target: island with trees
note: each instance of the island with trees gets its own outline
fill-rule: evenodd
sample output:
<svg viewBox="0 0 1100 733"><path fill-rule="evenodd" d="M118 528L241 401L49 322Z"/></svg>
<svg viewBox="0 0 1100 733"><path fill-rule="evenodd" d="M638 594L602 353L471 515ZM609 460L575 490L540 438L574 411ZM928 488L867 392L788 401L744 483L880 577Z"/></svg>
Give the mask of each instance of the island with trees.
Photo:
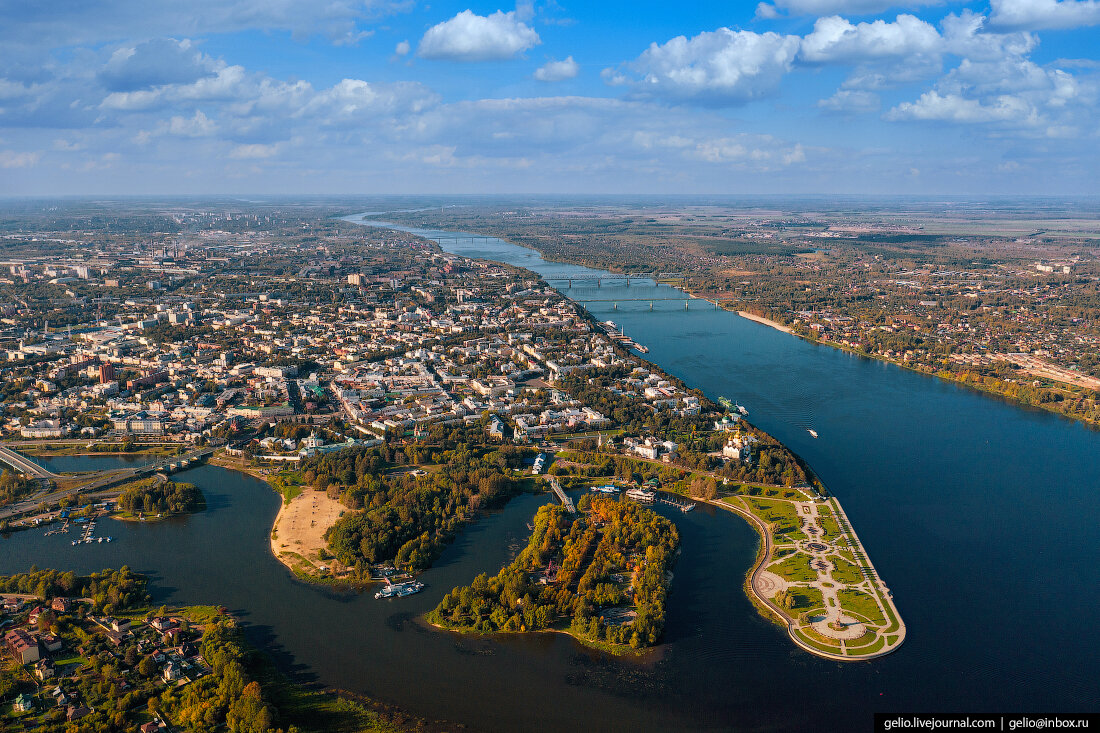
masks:
<svg viewBox="0 0 1100 733"><path fill-rule="evenodd" d="M568 633L583 642L617 653L650 647L658 643L665 624L666 598L680 539L674 524L652 511L628 501L586 494L578 504L579 516L573 517L563 507L546 505L536 513L527 547L495 576L479 575L470 585L450 591L428 616L429 622L449 630L478 633L556 631Z"/></svg>
<svg viewBox="0 0 1100 733"><path fill-rule="evenodd" d="M119 518L128 519L155 519L200 511L205 508L205 500L201 490L193 484L153 477L135 482L125 486L117 501L117 505L120 512Z"/></svg>

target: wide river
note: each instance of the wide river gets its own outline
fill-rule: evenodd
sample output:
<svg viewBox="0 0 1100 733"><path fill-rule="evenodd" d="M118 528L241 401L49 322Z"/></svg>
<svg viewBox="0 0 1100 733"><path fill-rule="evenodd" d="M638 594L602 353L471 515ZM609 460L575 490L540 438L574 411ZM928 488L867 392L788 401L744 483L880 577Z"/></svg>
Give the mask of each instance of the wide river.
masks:
<svg viewBox="0 0 1100 733"><path fill-rule="evenodd" d="M725 730L870 731L872 712L1082 711L1100 708L1096 671L1100 634L1093 618L1100 586L1100 433L1050 414L1025 409L895 367L811 344L724 311L652 281L559 284L564 293L650 348L649 359L713 397L727 395L749 408L751 420L802 455L841 501L909 627L906 641L896 653L872 662L845 664L818 659L794 647L783 630L761 619L743 595L742 582L758 542L745 522L726 512L674 513L684 542L671 591L665 642L655 657L642 664L606 658L557 635L476 639L431 631L414 621L452 587L498 568L526 540L525 524L545 497L522 496L465 531L423 578L429 587L419 595L391 601L335 593L296 581L270 554L267 539L279 503L276 494L252 477L205 465L184 474L207 495L207 512L158 524L109 522L100 528L116 538L111 544L72 547L66 539L28 530L0 540L0 573L18 572L36 565L88 571L125 564L152 575L156 603L222 603L245 619L250 637L301 678L366 694L428 718L460 722L472 730L511 731ZM542 274L607 275L584 268L544 262L537 253L499 240L413 229L452 252L520 265ZM49 462L60 471L117 463L117 458L67 458Z"/></svg>

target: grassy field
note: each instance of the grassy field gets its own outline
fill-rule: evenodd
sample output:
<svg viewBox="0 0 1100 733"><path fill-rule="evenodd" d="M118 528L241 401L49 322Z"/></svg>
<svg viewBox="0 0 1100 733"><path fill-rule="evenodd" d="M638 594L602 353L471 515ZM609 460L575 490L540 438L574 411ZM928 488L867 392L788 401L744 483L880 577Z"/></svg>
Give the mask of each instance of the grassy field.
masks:
<svg viewBox="0 0 1100 733"><path fill-rule="evenodd" d="M797 554L788 557L780 562L769 566L767 570L780 576L789 581L798 582L809 582L817 579L819 574L810 567L810 557L804 554Z"/></svg>
<svg viewBox="0 0 1100 733"><path fill-rule="evenodd" d="M859 568L855 565L835 557L831 558L834 565L832 576L837 582L849 585L855 585L860 583L865 579Z"/></svg>
<svg viewBox="0 0 1100 733"><path fill-rule="evenodd" d="M284 504L288 504L301 493L304 488L305 483L300 471L284 470L272 475L267 478L270 485L279 493L283 496Z"/></svg>
<svg viewBox="0 0 1100 733"><path fill-rule="evenodd" d="M790 589L790 593L794 596L795 601L792 610L798 611L811 609L823 606L823 598L822 593L819 589L810 587L799 587Z"/></svg>
<svg viewBox="0 0 1100 733"><path fill-rule="evenodd" d="M773 525L773 533L778 534L793 534L799 531L801 523L794 505L789 502L756 498L757 497L745 497L745 501L753 512L767 523Z"/></svg>
<svg viewBox="0 0 1100 733"><path fill-rule="evenodd" d="M837 594L843 608L864 617L873 623L885 625L886 621L874 599L869 595L861 591L853 589L840 589Z"/></svg>

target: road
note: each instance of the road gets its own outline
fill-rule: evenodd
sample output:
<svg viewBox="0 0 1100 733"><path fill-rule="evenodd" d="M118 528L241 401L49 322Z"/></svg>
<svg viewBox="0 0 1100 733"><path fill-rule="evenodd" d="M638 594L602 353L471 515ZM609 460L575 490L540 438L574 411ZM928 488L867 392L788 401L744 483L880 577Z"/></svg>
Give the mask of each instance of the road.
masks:
<svg viewBox="0 0 1100 733"><path fill-rule="evenodd" d="M54 490L44 495L40 494L0 509L0 519L6 519L35 510L41 504L55 504L65 498L79 494L101 492L115 485L151 475L166 468L171 464L186 461L190 462L209 456L214 452L214 448L201 448L180 457L168 457L146 466L97 472L93 474L88 474L88 482L69 488ZM53 474L49 474L57 478L68 478Z"/></svg>
<svg viewBox="0 0 1100 733"><path fill-rule="evenodd" d="M19 472L34 478L45 479L53 479L60 478L60 476L52 472L8 447L9 446L0 446L0 461L6 463Z"/></svg>

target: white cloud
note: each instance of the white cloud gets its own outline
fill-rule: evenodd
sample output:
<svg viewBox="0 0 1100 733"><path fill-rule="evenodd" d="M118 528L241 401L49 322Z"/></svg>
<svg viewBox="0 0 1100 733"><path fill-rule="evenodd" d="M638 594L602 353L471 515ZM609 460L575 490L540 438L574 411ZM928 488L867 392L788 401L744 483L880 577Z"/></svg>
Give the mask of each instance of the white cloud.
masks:
<svg viewBox="0 0 1100 733"><path fill-rule="evenodd" d="M202 137L209 136L215 133L217 129L216 123L208 118L201 110L196 110L195 115L189 118L178 116L172 116L166 127L166 131L170 134L183 137Z"/></svg>
<svg viewBox="0 0 1100 733"><path fill-rule="evenodd" d="M1100 3L1096 0L991 0L992 13L989 21L993 27L1011 29L1065 29L1100 25Z"/></svg>
<svg viewBox="0 0 1100 733"><path fill-rule="evenodd" d="M676 37L661 45L654 43L633 62L626 65L631 75L604 70L604 79L612 84L625 84L641 95L718 105L745 101L765 96L773 92L786 72L790 70L799 46L799 37L766 32L762 34L721 28L712 32L704 32L690 39L683 36Z"/></svg>
<svg viewBox="0 0 1100 733"><path fill-rule="evenodd" d="M296 114L302 116L313 116L325 124L337 124L353 122L374 116L403 113L417 113L438 102L438 96L417 82L400 82L393 84L373 84L359 79L345 79L328 89L316 94Z"/></svg>
<svg viewBox="0 0 1100 733"><path fill-rule="evenodd" d="M756 16L763 19L781 17L781 10L791 15L812 15L821 16L833 14L861 15L868 14L876 14L892 8L900 7L909 8L940 4L942 0L775 0L770 4L762 1L757 7Z"/></svg>
<svg viewBox="0 0 1100 733"><path fill-rule="evenodd" d="M882 104L877 94L867 91L848 89L839 89L832 97L818 101L816 106L829 112L846 113L865 113L877 111Z"/></svg>
<svg viewBox="0 0 1100 733"><path fill-rule="evenodd" d="M9 150L0 150L0 168L8 169L33 167L40 160L40 153L34 152L20 152Z"/></svg>
<svg viewBox="0 0 1100 733"><path fill-rule="evenodd" d="M1029 53L1038 46L1039 40L1035 35L1025 32L998 33L989 31L987 18L965 9L960 15L950 14L942 22L945 52L974 59L996 59L1011 55L1021 56Z"/></svg>
<svg viewBox="0 0 1100 733"><path fill-rule="evenodd" d="M242 144L234 147L229 153L229 157L235 159L264 159L272 157L278 153L278 145L252 144Z"/></svg>
<svg viewBox="0 0 1100 733"><path fill-rule="evenodd" d="M933 89L921 95L919 99L911 103L901 103L886 115L888 120L909 120L942 121L961 123L981 123L996 122L1029 123L1035 119L1036 111L1025 101L1019 97L1011 95L1001 95L984 104L978 100L955 94L942 95Z"/></svg>
<svg viewBox="0 0 1100 733"><path fill-rule="evenodd" d="M819 18L815 23L813 31L802 40L798 58L813 63L831 63L879 58L924 56L937 54L942 47L940 34L932 25L911 15L904 14L898 16L894 22L878 20L868 23L862 22L855 25L838 16Z"/></svg>
<svg viewBox="0 0 1100 733"><path fill-rule="evenodd" d="M579 72L579 66L574 60L572 56L568 56L566 59L558 61L550 61L545 64L534 72L534 78L541 81L548 82L555 82L575 78Z"/></svg>
<svg viewBox="0 0 1100 733"><path fill-rule="evenodd" d="M498 11L488 16L480 16L467 9L450 19L431 27L424 35L419 44L417 54L423 58L471 62L509 59L541 43L539 36L536 31L518 19L514 11L506 13Z"/></svg>
<svg viewBox="0 0 1100 733"><path fill-rule="evenodd" d="M149 89L125 92L112 92L100 104L101 108L107 110L130 111L150 109L183 100L201 101L208 100L217 100L228 101L246 97L248 81L244 67L238 66L222 66L215 75L202 78L189 84L169 84Z"/></svg>
<svg viewBox="0 0 1100 733"><path fill-rule="evenodd" d="M411 49L411 46L408 40L404 40L396 44L394 53L398 56L404 56L410 53Z"/></svg>
<svg viewBox="0 0 1100 733"><path fill-rule="evenodd" d="M195 50L189 40L177 41L170 39L157 39L131 46L125 46L115 50L98 75L98 79L109 92L124 92L151 88L167 84L190 83L214 73L213 61Z"/></svg>

